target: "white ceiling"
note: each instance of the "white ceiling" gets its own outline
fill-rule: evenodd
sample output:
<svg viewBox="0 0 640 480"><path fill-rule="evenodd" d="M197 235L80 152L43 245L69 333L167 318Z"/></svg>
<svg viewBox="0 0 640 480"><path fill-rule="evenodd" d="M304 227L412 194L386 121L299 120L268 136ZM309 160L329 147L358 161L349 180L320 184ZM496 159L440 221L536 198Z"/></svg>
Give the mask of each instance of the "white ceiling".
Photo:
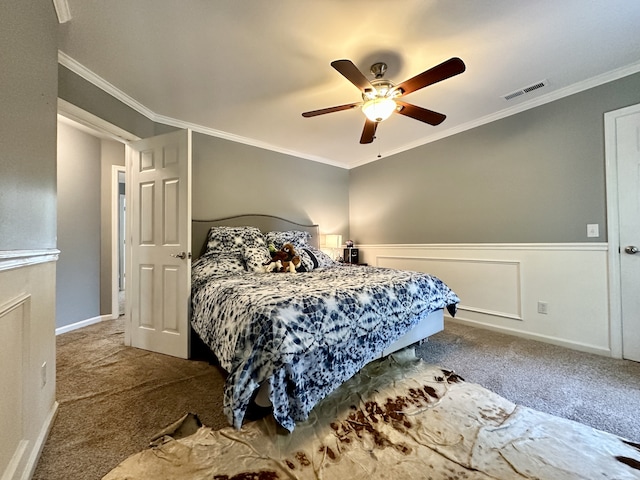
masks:
<svg viewBox="0 0 640 480"><path fill-rule="evenodd" d="M72 20L60 25L60 47L62 62L96 81L94 77L154 120L183 126L310 159L350 168L411 148L640 70L640 1L634 0L270 0L67 0ZM334 59L351 59L368 78L370 65L380 60L389 64L386 77L397 84L451 57L458 56L467 64L465 73L407 95L403 100L448 115L441 125L434 127L398 114L378 126L376 141L369 145L358 144L365 116L357 109L303 119L301 112L361 101L360 91L329 65ZM548 86L506 102L504 95L546 79Z"/></svg>

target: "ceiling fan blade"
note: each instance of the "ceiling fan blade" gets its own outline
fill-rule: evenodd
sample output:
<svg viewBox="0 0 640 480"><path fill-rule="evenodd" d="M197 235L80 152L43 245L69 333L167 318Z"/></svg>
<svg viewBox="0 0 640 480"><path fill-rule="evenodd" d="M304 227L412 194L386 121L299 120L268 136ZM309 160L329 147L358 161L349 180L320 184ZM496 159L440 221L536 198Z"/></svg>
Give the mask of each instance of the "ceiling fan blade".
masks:
<svg viewBox="0 0 640 480"><path fill-rule="evenodd" d="M398 113L434 126L438 125L444 121L446 117L446 115L420 107L404 102L397 100L395 102L403 108L396 111Z"/></svg>
<svg viewBox="0 0 640 480"><path fill-rule="evenodd" d="M351 109L360 106L360 103L352 103L343 105L326 108L302 113L303 117L307 118L311 117L339 111Z"/></svg>
<svg viewBox="0 0 640 480"><path fill-rule="evenodd" d="M460 58L454 57L397 85L396 89L402 91L402 96L420 89L464 72L466 67L463 61Z"/></svg>
<svg viewBox="0 0 640 480"><path fill-rule="evenodd" d="M372 143L375 137L375 133L377 128L378 122L376 122L366 119L362 134L360 140L360 144L365 144Z"/></svg>
<svg viewBox="0 0 640 480"><path fill-rule="evenodd" d="M336 60L331 62L331 66L344 76L348 80L362 91L373 88L369 81L350 60L342 59L344 60Z"/></svg>

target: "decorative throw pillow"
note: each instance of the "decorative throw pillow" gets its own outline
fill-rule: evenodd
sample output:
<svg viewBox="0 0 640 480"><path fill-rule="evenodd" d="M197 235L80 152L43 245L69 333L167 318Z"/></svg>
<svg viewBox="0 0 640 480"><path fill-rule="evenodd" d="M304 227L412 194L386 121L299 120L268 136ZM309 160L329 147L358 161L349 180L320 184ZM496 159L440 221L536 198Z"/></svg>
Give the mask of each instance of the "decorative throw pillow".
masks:
<svg viewBox="0 0 640 480"><path fill-rule="evenodd" d="M232 227L220 226L211 228L208 235L207 244L207 252L227 253L240 254L246 265L246 268L251 271L260 271L263 263L270 259L269 252L264 237L258 228L249 226Z"/></svg>
<svg viewBox="0 0 640 480"><path fill-rule="evenodd" d="M221 253L237 252L242 250L245 245L253 246L260 239L264 240L258 228L245 226L241 227L235 227L219 226L210 228L207 239L207 252L214 251Z"/></svg>
<svg viewBox="0 0 640 480"><path fill-rule="evenodd" d="M299 272L309 272L317 268L318 268L318 264L317 260L313 254L306 249L298 250L298 254L301 260L301 267L297 268Z"/></svg>
<svg viewBox="0 0 640 480"><path fill-rule="evenodd" d="M307 246L306 248L307 252L315 258L315 262L317 262L317 268L321 268L333 266L336 264L336 261L331 258L331 257L320 250L312 246Z"/></svg>
<svg viewBox="0 0 640 480"><path fill-rule="evenodd" d="M271 256L265 244L260 246L245 247L243 254L247 270L255 272L263 272L265 264L271 261Z"/></svg>
<svg viewBox="0 0 640 480"><path fill-rule="evenodd" d="M291 243L297 251L307 247L312 235L308 232L295 230L290 230L288 231L271 231L266 234L265 237L267 244L273 244L277 250L281 249L285 243Z"/></svg>
<svg viewBox="0 0 640 480"><path fill-rule="evenodd" d="M301 259L302 267L297 270L300 271L304 271L309 272L315 269L328 267L336 265L336 262L323 252L311 246L307 245L305 248L301 249L298 253Z"/></svg>

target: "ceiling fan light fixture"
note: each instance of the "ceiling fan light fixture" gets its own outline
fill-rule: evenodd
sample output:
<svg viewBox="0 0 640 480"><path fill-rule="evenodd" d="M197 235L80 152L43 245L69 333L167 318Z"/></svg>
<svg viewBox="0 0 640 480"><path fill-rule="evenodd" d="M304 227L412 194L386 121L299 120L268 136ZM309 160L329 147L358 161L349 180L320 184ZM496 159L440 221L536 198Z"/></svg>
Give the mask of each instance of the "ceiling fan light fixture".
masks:
<svg viewBox="0 0 640 480"><path fill-rule="evenodd" d="M378 124L388 118L395 111L404 116L434 126L439 125L445 120L446 115L404 102L401 97L464 72L466 67L461 58L453 57L397 85L383 77L387 66L381 62L372 65L371 72L376 79L370 80L358 69L354 63L347 59L335 60L330 64L334 69L361 91L363 101L301 113L306 118L360 107L367 118L360 139L360 144L369 144L373 142Z"/></svg>
<svg viewBox="0 0 640 480"><path fill-rule="evenodd" d="M377 97L365 102L362 107L362 111L368 119L374 122L381 122L385 120L396 110L397 106L396 102L392 98L386 97Z"/></svg>

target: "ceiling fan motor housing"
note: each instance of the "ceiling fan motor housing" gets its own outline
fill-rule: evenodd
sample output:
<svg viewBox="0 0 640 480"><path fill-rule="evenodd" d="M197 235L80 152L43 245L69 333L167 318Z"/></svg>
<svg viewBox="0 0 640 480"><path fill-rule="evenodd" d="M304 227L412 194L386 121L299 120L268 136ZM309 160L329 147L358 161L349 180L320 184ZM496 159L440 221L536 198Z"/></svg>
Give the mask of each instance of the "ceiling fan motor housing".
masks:
<svg viewBox="0 0 640 480"><path fill-rule="evenodd" d="M377 79L382 78L386 72L387 68L387 67L386 63L382 62L377 62L379 63L375 63L371 66L370 71L374 76Z"/></svg>

